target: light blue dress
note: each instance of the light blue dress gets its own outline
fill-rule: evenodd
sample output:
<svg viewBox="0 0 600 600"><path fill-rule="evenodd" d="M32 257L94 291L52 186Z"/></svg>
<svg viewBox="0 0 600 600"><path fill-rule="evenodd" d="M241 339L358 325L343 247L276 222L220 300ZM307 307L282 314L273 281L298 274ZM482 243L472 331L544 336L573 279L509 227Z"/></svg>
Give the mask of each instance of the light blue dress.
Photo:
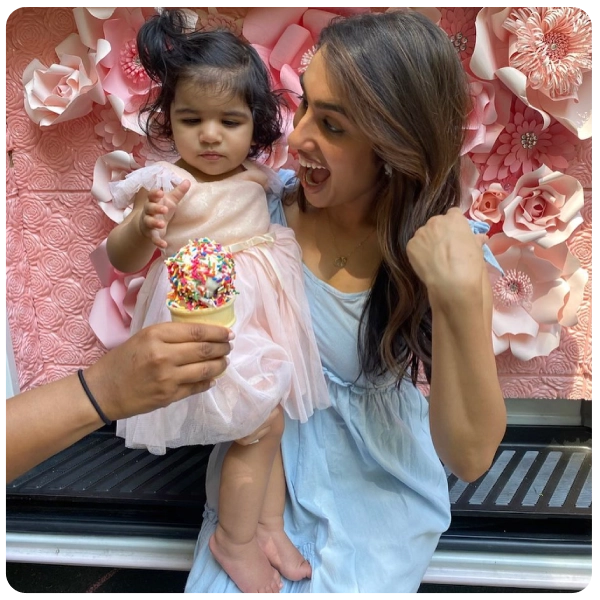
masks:
<svg viewBox="0 0 600 600"><path fill-rule="evenodd" d="M283 593L372 592L417 592L442 532L450 525L450 506L446 475L431 441L426 398L407 380L398 387L391 380L375 385L359 377L357 346L358 324L367 293L343 293L320 280L304 265L305 283L316 336L332 404L330 408L317 411L305 424L286 418L282 449L288 492L284 521L287 535L312 565L312 578L293 583L283 578ZM229 444L221 444L212 452L207 471L207 503L186 592L219 593L240 592L212 556L207 544L216 527L220 468ZM285 218L280 199L270 199L272 221L285 226ZM280 174L291 184L291 171Z"/></svg>

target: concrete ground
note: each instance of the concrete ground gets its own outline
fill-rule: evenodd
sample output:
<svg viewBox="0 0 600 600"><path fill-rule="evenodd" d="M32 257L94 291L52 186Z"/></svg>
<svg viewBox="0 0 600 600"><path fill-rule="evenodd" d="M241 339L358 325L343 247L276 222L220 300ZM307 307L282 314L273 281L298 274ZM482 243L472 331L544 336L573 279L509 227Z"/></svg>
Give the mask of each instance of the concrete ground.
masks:
<svg viewBox="0 0 600 600"><path fill-rule="evenodd" d="M11 589L23 593L183 593L187 572L134 569L122 569L99 567L80 567L7 562L6 567L6 577L8 584L5 591L12 595ZM425 593L534 593L544 592L565 593L558 590L546 590L523 588L501 588L435 585L431 584L423 584L418 592Z"/></svg>

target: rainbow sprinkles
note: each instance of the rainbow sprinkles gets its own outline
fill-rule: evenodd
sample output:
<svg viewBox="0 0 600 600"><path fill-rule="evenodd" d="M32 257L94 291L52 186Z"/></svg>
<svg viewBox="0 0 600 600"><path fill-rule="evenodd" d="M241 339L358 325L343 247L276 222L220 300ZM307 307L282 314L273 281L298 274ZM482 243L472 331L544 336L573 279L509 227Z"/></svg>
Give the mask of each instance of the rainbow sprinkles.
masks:
<svg viewBox="0 0 600 600"><path fill-rule="evenodd" d="M178 308L193 311L221 307L231 300L237 293L234 286L235 278L235 264L232 254L223 248L222 245L208 238L192 239L175 254L165 260L171 286L170 290L167 296L167 305L171 308Z"/></svg>

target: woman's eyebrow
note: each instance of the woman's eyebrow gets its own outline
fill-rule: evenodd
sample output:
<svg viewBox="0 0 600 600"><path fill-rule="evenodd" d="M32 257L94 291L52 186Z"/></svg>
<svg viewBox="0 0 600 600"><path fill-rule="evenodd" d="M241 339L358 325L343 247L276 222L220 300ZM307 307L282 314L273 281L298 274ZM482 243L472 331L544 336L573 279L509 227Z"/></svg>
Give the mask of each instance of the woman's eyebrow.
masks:
<svg viewBox="0 0 600 600"><path fill-rule="evenodd" d="M338 113L347 118L347 114L344 108L340 105L335 103L318 100L313 102L309 102L309 104L314 104L312 105L321 110L332 111ZM304 74L301 74L299 78L302 89L305 97L307 97L306 90L304 84Z"/></svg>

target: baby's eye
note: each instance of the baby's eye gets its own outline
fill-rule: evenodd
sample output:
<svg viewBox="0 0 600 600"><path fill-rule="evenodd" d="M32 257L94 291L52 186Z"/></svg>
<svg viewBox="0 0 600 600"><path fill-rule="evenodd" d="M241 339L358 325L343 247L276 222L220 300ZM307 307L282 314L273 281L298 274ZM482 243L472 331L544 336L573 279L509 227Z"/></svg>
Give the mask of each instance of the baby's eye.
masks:
<svg viewBox="0 0 600 600"><path fill-rule="evenodd" d="M194 125L199 123L200 121L200 119L183 119L182 122L183 123L187 125Z"/></svg>
<svg viewBox="0 0 600 600"><path fill-rule="evenodd" d="M232 128L240 125L240 123L236 121L235 121L226 120L222 122L224 126Z"/></svg>

